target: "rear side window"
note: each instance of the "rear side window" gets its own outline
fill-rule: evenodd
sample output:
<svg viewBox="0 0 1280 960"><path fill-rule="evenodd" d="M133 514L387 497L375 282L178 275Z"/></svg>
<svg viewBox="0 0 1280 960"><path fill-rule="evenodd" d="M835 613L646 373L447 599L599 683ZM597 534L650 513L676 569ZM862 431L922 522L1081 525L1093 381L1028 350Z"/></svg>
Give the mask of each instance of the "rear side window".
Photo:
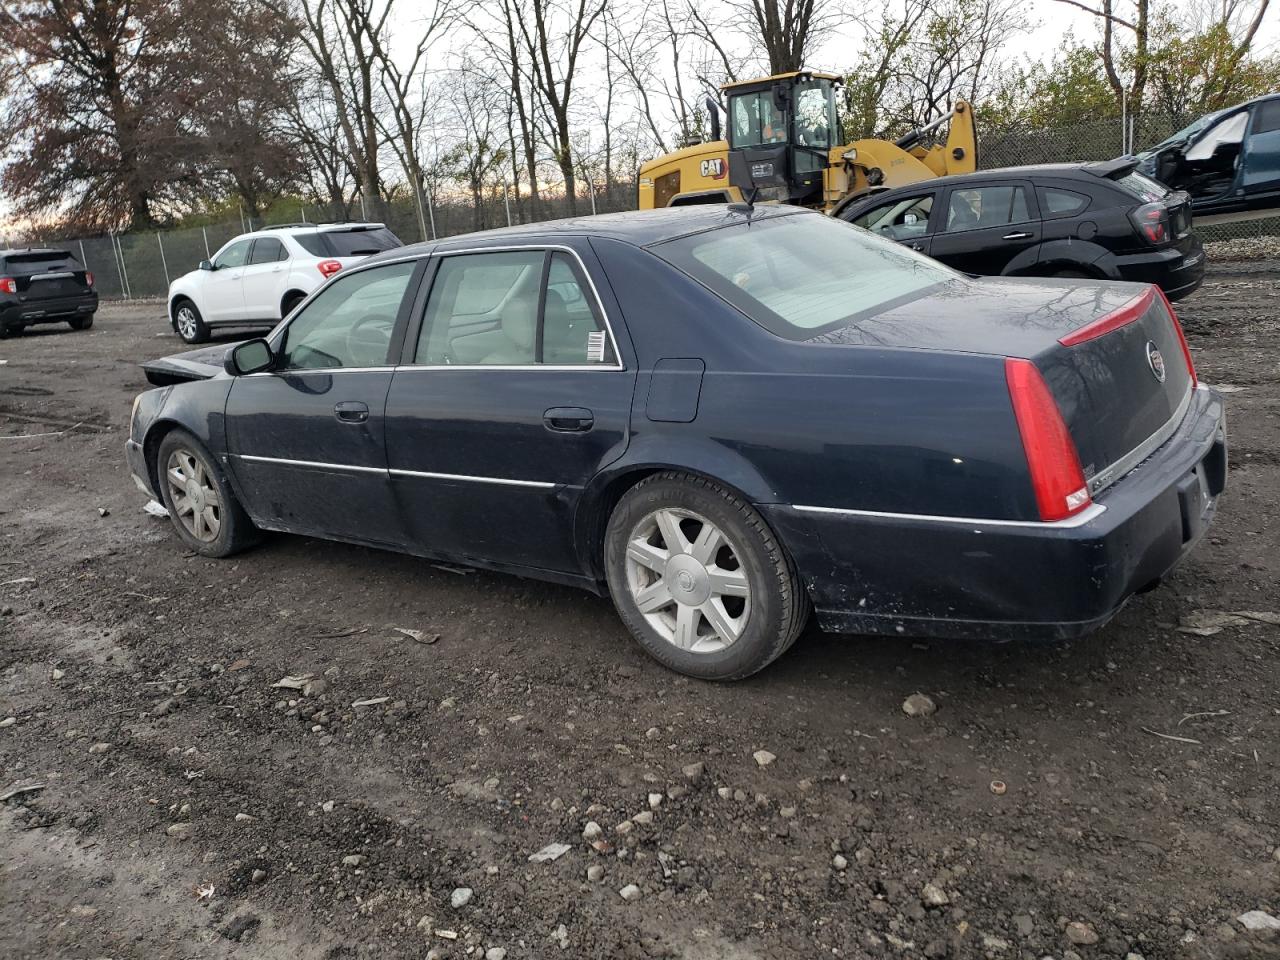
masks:
<svg viewBox="0 0 1280 960"><path fill-rule="evenodd" d="M1083 212L1089 204L1090 200L1088 196L1060 188L1040 187L1038 191L1039 200L1043 216L1049 218L1069 216Z"/></svg>
<svg viewBox="0 0 1280 960"><path fill-rule="evenodd" d="M796 214L738 223L651 246L649 250L700 282L757 323L777 335L792 340L807 340L821 333L858 322L915 299L943 284L959 279L957 274L943 265L889 241L864 232L839 219L816 214Z"/></svg>
<svg viewBox="0 0 1280 960"><path fill-rule="evenodd" d="M1254 112L1253 133L1258 134L1267 133L1280 129L1280 98L1263 102L1256 106Z"/></svg>
<svg viewBox="0 0 1280 960"><path fill-rule="evenodd" d="M1011 185L1002 185L952 190L948 203L946 231L953 232L1002 226L1030 221L1025 189L1021 186Z"/></svg>
<svg viewBox="0 0 1280 960"><path fill-rule="evenodd" d="M312 255L318 257L330 256L327 246L322 236L314 233L298 234L293 235L293 239L306 251Z"/></svg>

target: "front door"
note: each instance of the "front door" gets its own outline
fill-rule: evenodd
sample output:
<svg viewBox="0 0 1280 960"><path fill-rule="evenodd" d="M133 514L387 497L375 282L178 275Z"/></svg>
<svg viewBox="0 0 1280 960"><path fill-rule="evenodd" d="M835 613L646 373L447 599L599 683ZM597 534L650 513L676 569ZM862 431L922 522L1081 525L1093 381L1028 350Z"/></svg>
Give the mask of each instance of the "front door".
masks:
<svg viewBox="0 0 1280 960"><path fill-rule="evenodd" d="M978 186L951 187L945 209L932 237L929 252L934 258L966 274L1000 275L1023 264L1012 262L1027 250L1040 246L1042 229L1029 185L1021 182L1003 182Z"/></svg>
<svg viewBox="0 0 1280 960"><path fill-rule="evenodd" d="M1260 195L1280 191L1280 97L1255 104L1249 135L1245 143L1241 184L1247 200Z"/></svg>
<svg viewBox="0 0 1280 960"><path fill-rule="evenodd" d="M267 527L370 544L400 546L404 541L387 470L383 417L393 368L387 359L397 332L404 328L419 263L411 260L353 271L336 280L294 317L273 346L278 359L273 371L236 378L226 405L227 450L250 516Z"/></svg>
<svg viewBox="0 0 1280 960"><path fill-rule="evenodd" d="M422 553L581 574L573 539L575 512L585 484L604 466L618 458L626 447L635 374L624 363L587 270L599 268L589 248L528 248L454 254L440 257L417 336L411 324L404 365L396 370L386 407L388 462L392 483L408 529Z"/></svg>
<svg viewBox="0 0 1280 960"><path fill-rule="evenodd" d="M235 241L219 252L212 261L212 270L203 274L201 309L206 322L223 322L243 319L244 310L243 283L244 265L247 261L252 239Z"/></svg>
<svg viewBox="0 0 1280 960"><path fill-rule="evenodd" d="M283 287L288 255L284 244L277 237L260 237L255 239L247 262L243 270L243 290L245 314L248 319L261 320L280 319Z"/></svg>

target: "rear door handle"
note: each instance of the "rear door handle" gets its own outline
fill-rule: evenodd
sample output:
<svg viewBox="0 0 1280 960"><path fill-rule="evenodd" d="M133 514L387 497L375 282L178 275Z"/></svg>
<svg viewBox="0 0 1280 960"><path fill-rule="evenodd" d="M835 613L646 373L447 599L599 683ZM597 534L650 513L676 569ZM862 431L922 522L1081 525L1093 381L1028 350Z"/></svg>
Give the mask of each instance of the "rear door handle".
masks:
<svg viewBox="0 0 1280 960"><path fill-rule="evenodd" d="M1034 236L1030 233L1022 232L1013 232L1003 236L1003 240L1009 240L1028 239Z"/></svg>
<svg viewBox="0 0 1280 960"><path fill-rule="evenodd" d="M546 410L543 417L544 425L553 432L565 432L569 433L590 431L594 425L594 416L591 410L578 407L557 407Z"/></svg>
<svg viewBox="0 0 1280 960"><path fill-rule="evenodd" d="M365 403L358 401L342 401L335 404L334 410L336 418L345 423L363 423L367 421L369 416L369 408Z"/></svg>

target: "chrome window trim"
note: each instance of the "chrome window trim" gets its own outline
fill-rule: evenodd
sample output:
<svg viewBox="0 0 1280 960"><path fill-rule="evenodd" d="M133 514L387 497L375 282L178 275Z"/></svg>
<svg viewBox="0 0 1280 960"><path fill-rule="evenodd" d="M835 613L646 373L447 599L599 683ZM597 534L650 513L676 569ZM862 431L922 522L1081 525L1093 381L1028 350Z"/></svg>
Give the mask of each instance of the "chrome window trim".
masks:
<svg viewBox="0 0 1280 960"><path fill-rule="evenodd" d="M614 372L627 370L622 358L619 342L594 280L578 251L568 245L549 243L531 243L511 245L472 247L444 250L436 249L429 255L433 258L443 258L461 255L529 251L556 251L563 252L573 257L587 282L614 349L617 364L574 364L548 365L542 364L512 365L456 364L403 364L397 369L406 371L415 369L428 370L478 369L499 370L523 370L542 369L552 371L581 370L594 370ZM423 320L425 324L425 304Z"/></svg>
<svg viewBox="0 0 1280 960"><path fill-rule="evenodd" d="M1087 482L1090 495L1094 496L1107 488L1123 477L1171 438L1187 415L1195 389L1189 382L1187 391L1172 415L1166 422L1144 441L1132 450L1105 468L1096 472Z"/></svg>
<svg viewBox="0 0 1280 960"><path fill-rule="evenodd" d="M1041 529L1071 529L1085 525L1103 514L1107 508L1104 504L1093 503L1090 507L1071 517L1056 521L1037 521L973 518L840 508L803 505L793 505L793 509L801 512L844 516L929 522L940 522L979 527L990 526Z"/></svg>
<svg viewBox="0 0 1280 960"><path fill-rule="evenodd" d="M394 372L397 368L392 366L382 366L356 367L314 368L293 368L275 371L260 371L242 376L239 378L299 376L318 374L333 375L331 374L353 373Z"/></svg>
<svg viewBox="0 0 1280 960"><path fill-rule="evenodd" d="M429 479L465 481L540 489L553 489L560 485L551 482L523 480L467 475L457 475L453 474L392 468L388 472L393 476L412 477Z"/></svg>

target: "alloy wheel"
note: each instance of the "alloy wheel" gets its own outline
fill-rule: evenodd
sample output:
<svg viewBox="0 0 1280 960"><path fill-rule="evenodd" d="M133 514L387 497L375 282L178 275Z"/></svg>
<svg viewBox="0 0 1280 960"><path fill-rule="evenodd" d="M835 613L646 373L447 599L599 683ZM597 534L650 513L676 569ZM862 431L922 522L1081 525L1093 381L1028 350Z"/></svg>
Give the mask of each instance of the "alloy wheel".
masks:
<svg viewBox="0 0 1280 960"><path fill-rule="evenodd" d="M197 326L197 320L193 308L184 305L178 310L176 319L179 332L186 339L190 340L196 336Z"/></svg>
<svg viewBox="0 0 1280 960"><path fill-rule="evenodd" d="M634 528L627 542L626 561L627 584L636 607L660 636L679 649L696 653L715 653L733 645L744 632L750 612L750 585L736 547L714 523L692 511L665 507L646 516Z"/></svg>
<svg viewBox="0 0 1280 960"><path fill-rule="evenodd" d="M169 454L166 466L166 479L174 512L187 531L201 542L212 542L217 539L221 526L221 502L218 490L200 458L180 446Z"/></svg>

